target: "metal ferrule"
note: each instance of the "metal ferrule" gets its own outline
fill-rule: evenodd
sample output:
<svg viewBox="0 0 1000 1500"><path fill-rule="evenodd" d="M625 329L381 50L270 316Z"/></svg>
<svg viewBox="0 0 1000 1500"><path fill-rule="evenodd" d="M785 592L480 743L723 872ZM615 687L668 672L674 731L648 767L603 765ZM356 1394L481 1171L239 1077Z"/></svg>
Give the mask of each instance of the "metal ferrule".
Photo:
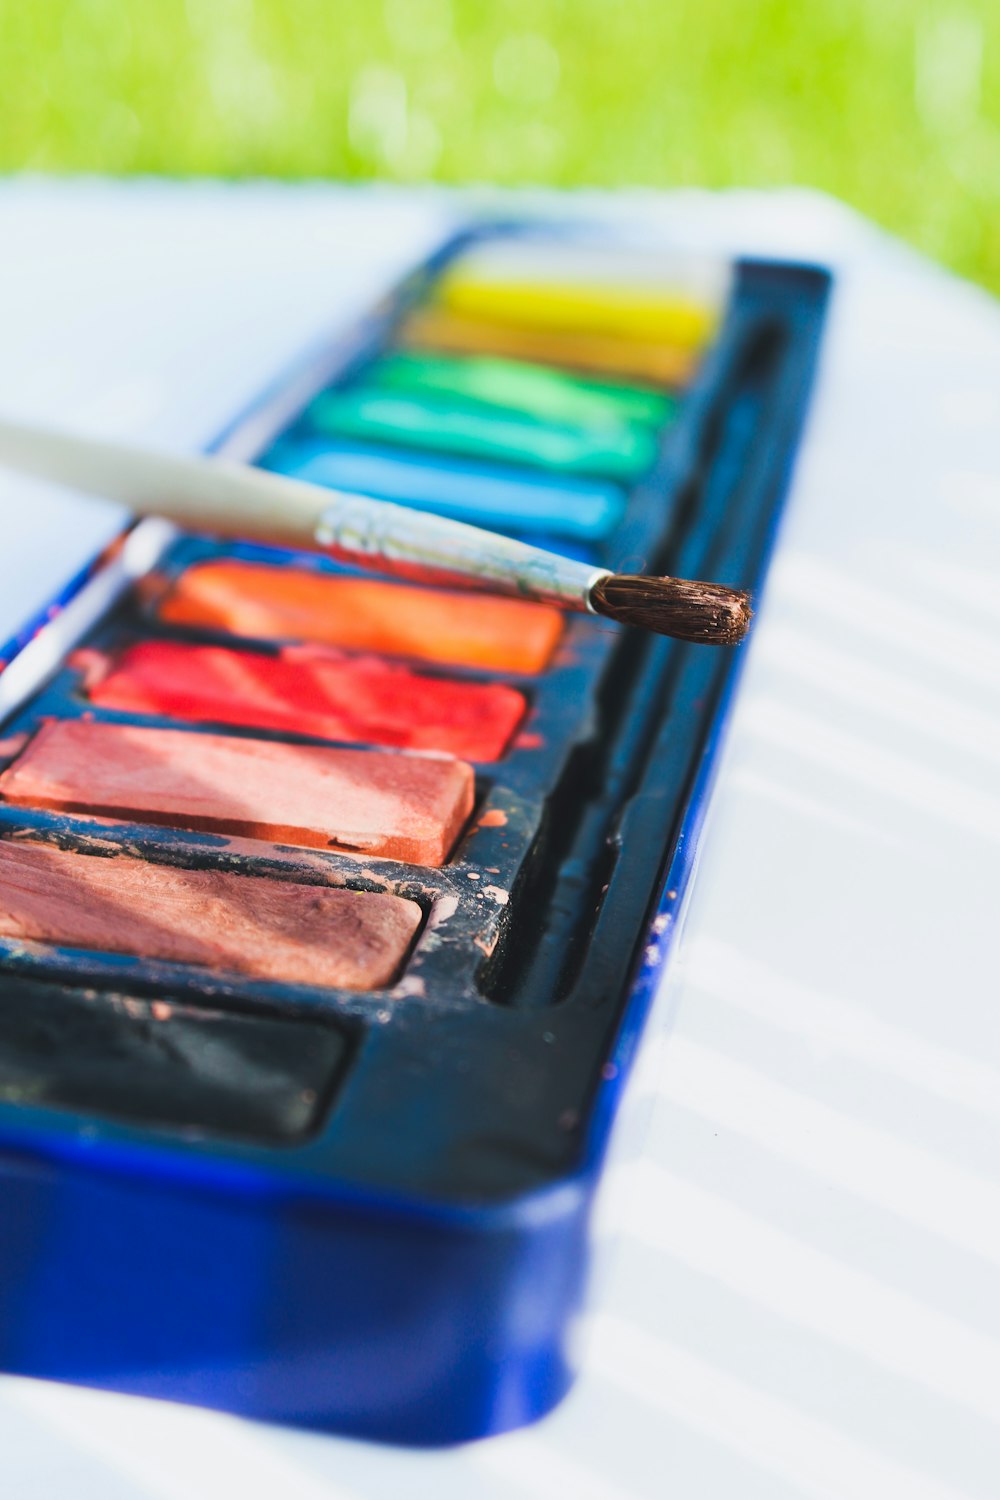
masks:
<svg viewBox="0 0 1000 1500"><path fill-rule="evenodd" d="M547 552L485 530L387 502L348 495L333 495L316 526L315 543L340 560L420 582L464 587L516 596L582 612L591 610L590 591L609 571Z"/></svg>

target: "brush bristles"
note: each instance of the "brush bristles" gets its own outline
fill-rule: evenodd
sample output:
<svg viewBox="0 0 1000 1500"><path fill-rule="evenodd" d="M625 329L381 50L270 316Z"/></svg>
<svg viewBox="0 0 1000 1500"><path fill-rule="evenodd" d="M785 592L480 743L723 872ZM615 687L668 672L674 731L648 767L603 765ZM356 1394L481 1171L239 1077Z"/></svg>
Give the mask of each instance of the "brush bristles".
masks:
<svg viewBox="0 0 1000 1500"><path fill-rule="evenodd" d="M721 645L737 644L745 636L751 619L750 597L747 593L714 583L665 577L630 575L609 575L592 586L589 601L595 611L616 621L690 642Z"/></svg>

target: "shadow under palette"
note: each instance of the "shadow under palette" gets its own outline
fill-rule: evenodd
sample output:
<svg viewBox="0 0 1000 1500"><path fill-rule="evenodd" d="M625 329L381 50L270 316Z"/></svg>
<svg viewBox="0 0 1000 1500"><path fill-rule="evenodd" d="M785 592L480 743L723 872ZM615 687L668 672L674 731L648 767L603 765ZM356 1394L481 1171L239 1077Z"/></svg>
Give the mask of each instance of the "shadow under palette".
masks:
<svg viewBox="0 0 1000 1500"><path fill-rule="evenodd" d="M416 1444L457 1441L531 1420L559 1399L574 1372L570 1333L585 1294L590 1210L623 1080L676 927L740 652L682 645L531 603L367 578L315 556L182 534L147 521L91 570L71 608L59 609L0 676L0 1156L2 1367ZM614 570L667 572L755 588L762 578L818 348L828 277L813 267L690 256L547 230L485 227L450 241L339 343L299 370L220 440L226 456L481 524ZM140 546L148 554L137 583L120 558Z"/></svg>

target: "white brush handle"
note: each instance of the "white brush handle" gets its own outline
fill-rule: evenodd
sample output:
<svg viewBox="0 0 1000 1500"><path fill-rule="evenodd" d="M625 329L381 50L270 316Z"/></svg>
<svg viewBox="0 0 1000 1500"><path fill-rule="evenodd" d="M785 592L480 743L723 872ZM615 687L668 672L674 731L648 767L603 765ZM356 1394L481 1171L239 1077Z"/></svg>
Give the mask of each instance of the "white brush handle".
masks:
<svg viewBox="0 0 1000 1500"><path fill-rule="evenodd" d="M219 460L154 451L0 419L0 465L121 504L137 513L165 516L183 526L222 534L266 537L294 545L310 545L328 497L321 490L251 468Z"/></svg>
<svg viewBox="0 0 1000 1500"><path fill-rule="evenodd" d="M424 582L451 584L534 599L579 611L590 610L590 590L607 572L471 526L376 499L331 490L214 457L176 455L0 420L0 465L125 505L136 513L163 516L190 530L323 550L353 565Z"/></svg>

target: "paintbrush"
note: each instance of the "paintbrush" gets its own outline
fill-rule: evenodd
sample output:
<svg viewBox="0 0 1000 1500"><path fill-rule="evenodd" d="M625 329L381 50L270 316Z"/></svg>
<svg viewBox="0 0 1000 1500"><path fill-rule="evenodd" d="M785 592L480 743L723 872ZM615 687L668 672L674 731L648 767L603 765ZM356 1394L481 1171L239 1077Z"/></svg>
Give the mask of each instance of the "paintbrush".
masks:
<svg viewBox="0 0 1000 1500"><path fill-rule="evenodd" d="M568 611L587 612L682 640L728 646L744 638L751 616L748 594L719 584L665 577L612 573L473 526L368 497L324 488L212 456L184 456L119 444L9 421L0 421L0 466L126 505L133 512L164 517L192 530L318 550L353 566L424 583L463 587L539 601Z"/></svg>

